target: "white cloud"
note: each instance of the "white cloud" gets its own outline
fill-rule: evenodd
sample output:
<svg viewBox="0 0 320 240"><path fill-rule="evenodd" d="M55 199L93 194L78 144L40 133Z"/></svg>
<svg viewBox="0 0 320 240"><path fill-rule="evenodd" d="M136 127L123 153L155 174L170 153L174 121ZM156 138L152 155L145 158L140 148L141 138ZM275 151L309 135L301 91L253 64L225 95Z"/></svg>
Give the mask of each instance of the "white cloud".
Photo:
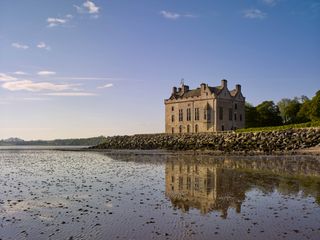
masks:
<svg viewBox="0 0 320 240"><path fill-rule="evenodd" d="M18 79L16 78L11 76L4 73L0 73L0 81L6 82L9 81L14 81Z"/></svg>
<svg viewBox="0 0 320 240"><path fill-rule="evenodd" d="M56 75L56 72L52 71L48 71L44 70L46 71L39 71L37 74L37 75L42 76L49 76Z"/></svg>
<svg viewBox="0 0 320 240"><path fill-rule="evenodd" d="M16 43L12 43L11 46L15 48L22 49L28 49L29 47L30 46L18 43L14 42Z"/></svg>
<svg viewBox="0 0 320 240"><path fill-rule="evenodd" d="M85 13L94 14L98 14L99 12L100 7L99 7L92 1L86 0L88 1L86 1L81 5L83 6L79 6L75 5L74 6L76 9L78 13ZM99 17L97 16L99 15L95 15L95 18Z"/></svg>
<svg viewBox="0 0 320 240"><path fill-rule="evenodd" d="M68 13L65 17L69 19L72 19L73 17L73 15L69 14Z"/></svg>
<svg viewBox="0 0 320 240"><path fill-rule="evenodd" d="M21 71L17 71L12 74L19 75L28 75L28 73Z"/></svg>
<svg viewBox="0 0 320 240"><path fill-rule="evenodd" d="M46 93L42 95L53 96L72 96L70 97L77 96L95 96L98 94L87 92L58 92L54 93Z"/></svg>
<svg viewBox="0 0 320 240"><path fill-rule="evenodd" d="M47 18L48 27L52 27L65 24L67 21L67 19L57 18L53 18L49 17L51 18Z"/></svg>
<svg viewBox="0 0 320 240"><path fill-rule="evenodd" d="M99 89L108 88L113 87L113 84L111 83L107 83L109 84L106 84L102 86L96 87Z"/></svg>
<svg viewBox="0 0 320 240"><path fill-rule="evenodd" d="M181 16L180 14L176 13L163 10L163 11L160 12L161 15L165 18L174 20L180 18Z"/></svg>
<svg viewBox="0 0 320 240"><path fill-rule="evenodd" d="M83 3L83 5L87 10L90 14L97 14L99 11L99 7L95 5L95 3L91 1L87 1Z"/></svg>
<svg viewBox="0 0 320 240"><path fill-rule="evenodd" d="M244 16L245 18L256 19L262 19L266 18L267 14L258 9L248 9L244 11Z"/></svg>
<svg viewBox="0 0 320 240"><path fill-rule="evenodd" d="M29 91L40 91L44 90L59 91L67 90L72 88L72 85L66 84L55 84L47 82L34 82L30 80L20 80L18 81L12 81L6 82L3 84L2 85L3 88L12 91L18 91L22 90Z"/></svg>
<svg viewBox="0 0 320 240"><path fill-rule="evenodd" d="M37 48L48 50L52 49L49 47L51 46L45 45L47 44L43 42L39 42L37 45Z"/></svg>

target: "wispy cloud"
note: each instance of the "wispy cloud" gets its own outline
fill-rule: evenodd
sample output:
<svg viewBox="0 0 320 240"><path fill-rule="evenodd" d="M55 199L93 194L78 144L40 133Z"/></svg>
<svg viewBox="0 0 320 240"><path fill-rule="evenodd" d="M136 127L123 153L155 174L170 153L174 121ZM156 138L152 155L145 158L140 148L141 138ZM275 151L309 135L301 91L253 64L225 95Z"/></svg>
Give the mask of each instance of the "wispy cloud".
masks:
<svg viewBox="0 0 320 240"><path fill-rule="evenodd" d="M66 80L111 80L109 81L113 80L115 81L118 80L123 80L123 78L119 78L107 77L86 77L73 76L69 77L58 77L55 79Z"/></svg>
<svg viewBox="0 0 320 240"><path fill-rule="evenodd" d="M37 74L37 75L42 76L49 76L56 75L56 72L52 71L49 71L45 70L43 71L39 71Z"/></svg>
<svg viewBox="0 0 320 240"><path fill-rule="evenodd" d="M52 100L50 98L40 97L25 97L27 98L23 98L22 100L29 101L45 101Z"/></svg>
<svg viewBox="0 0 320 240"><path fill-rule="evenodd" d="M16 78L11 76L4 73L0 73L0 81L6 82L9 81L14 81L18 79Z"/></svg>
<svg viewBox="0 0 320 240"><path fill-rule="evenodd" d="M18 75L28 75L28 73L21 71L15 71L17 72L13 72L13 74Z"/></svg>
<svg viewBox="0 0 320 240"><path fill-rule="evenodd" d="M39 42L37 45L37 48L48 50L51 50L51 47L47 45L47 44L43 42Z"/></svg>
<svg viewBox="0 0 320 240"><path fill-rule="evenodd" d="M180 18L181 16L180 14L173 12L171 12L163 10L163 11L160 12L161 15L165 18L170 19L174 19L172 20Z"/></svg>
<svg viewBox="0 0 320 240"><path fill-rule="evenodd" d="M263 19L267 17L267 14L258 9L248 9L244 11L244 15L242 15L246 18L253 19Z"/></svg>
<svg viewBox="0 0 320 240"><path fill-rule="evenodd" d="M102 86L96 87L99 89L108 88L113 87L113 84L111 83L107 83L109 84L106 84Z"/></svg>
<svg viewBox="0 0 320 240"><path fill-rule="evenodd" d="M15 42L10 45L13 47L19 49L27 49L30 47L28 45L22 44Z"/></svg>
<svg viewBox="0 0 320 240"><path fill-rule="evenodd" d="M165 18L167 19L174 20L178 19L182 17L190 18L194 18L197 16L190 14L182 14L174 12L166 11L167 10L162 10L161 12L160 10L160 15Z"/></svg>
<svg viewBox="0 0 320 240"><path fill-rule="evenodd" d="M70 97L87 96L97 96L97 94L96 93L86 92L55 92L51 93L46 93L42 95L53 96L65 96Z"/></svg>
<svg viewBox="0 0 320 240"><path fill-rule="evenodd" d="M280 0L262 0L262 2L266 5L271 6L275 6L278 2Z"/></svg>
<svg viewBox="0 0 320 240"><path fill-rule="evenodd" d="M65 24L67 21L67 19L59 18L54 18L48 17L50 18L47 18L48 27L53 27Z"/></svg>
<svg viewBox="0 0 320 240"><path fill-rule="evenodd" d="M55 84L48 82L34 82L30 80L21 80L17 81L10 81L6 82L1 86L5 89L12 91L19 91L23 90L28 91L33 91L31 92L38 91L48 90L55 91L60 91L72 89L73 85L67 84Z"/></svg>

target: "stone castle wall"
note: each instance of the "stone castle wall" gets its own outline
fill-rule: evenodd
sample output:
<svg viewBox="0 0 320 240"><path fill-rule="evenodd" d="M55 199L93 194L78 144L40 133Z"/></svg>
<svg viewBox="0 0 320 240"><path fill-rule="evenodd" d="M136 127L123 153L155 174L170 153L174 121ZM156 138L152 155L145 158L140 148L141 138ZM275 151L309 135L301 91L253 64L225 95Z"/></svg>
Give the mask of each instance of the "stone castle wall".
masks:
<svg viewBox="0 0 320 240"><path fill-rule="evenodd" d="M293 129L277 131L267 132L241 133L236 133L232 132L228 133L209 133L187 134L151 134L143 135L121 136L107 137L105 143L93 147L93 149L156 149L179 150L205 150L220 151L225 153L240 152L248 153L253 152L271 153L277 151L287 151L301 149L316 146L320 144L320 128L306 128L302 129Z"/></svg>

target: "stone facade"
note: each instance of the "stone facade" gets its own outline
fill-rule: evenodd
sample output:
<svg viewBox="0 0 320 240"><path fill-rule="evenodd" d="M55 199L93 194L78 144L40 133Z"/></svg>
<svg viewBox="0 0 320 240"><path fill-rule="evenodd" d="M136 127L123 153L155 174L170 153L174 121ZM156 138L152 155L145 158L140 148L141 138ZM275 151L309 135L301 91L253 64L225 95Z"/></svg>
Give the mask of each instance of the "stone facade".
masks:
<svg viewBox="0 0 320 240"><path fill-rule="evenodd" d="M221 80L221 86L211 87L206 84L202 83L199 88L190 90L189 86L182 84L180 88L173 87L173 90L170 98L165 100L165 133L187 133L210 132L227 131L245 127L245 98L241 92L241 85L237 84L234 90L229 91L227 85L227 80Z"/></svg>

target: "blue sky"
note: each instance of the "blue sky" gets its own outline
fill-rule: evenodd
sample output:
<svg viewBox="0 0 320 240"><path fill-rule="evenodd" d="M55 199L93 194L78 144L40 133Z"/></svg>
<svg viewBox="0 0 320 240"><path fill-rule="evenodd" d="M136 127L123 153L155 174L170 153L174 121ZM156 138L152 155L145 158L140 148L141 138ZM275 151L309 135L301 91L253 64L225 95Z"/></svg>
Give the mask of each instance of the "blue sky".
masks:
<svg viewBox="0 0 320 240"><path fill-rule="evenodd" d="M240 1L210 0L116 0L41 0L0 0L0 139L15 136L27 139L46 139L141 133L164 132L164 98L169 97L173 85L179 85L181 77L192 88L197 87L202 81L214 86L220 84L220 79L227 79L230 88L239 83L248 102L257 104L264 100L278 101L282 98L306 95L311 98L320 87L320 0L244 0Z"/></svg>

